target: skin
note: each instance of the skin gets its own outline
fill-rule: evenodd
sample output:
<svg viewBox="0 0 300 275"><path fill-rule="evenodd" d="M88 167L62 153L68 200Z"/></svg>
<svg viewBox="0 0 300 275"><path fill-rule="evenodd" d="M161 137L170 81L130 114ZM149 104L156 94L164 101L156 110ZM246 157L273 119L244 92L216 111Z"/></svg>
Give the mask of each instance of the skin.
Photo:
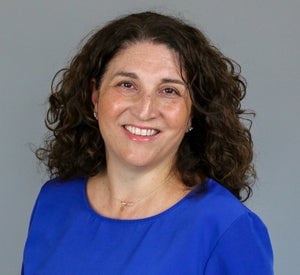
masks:
<svg viewBox="0 0 300 275"><path fill-rule="evenodd" d="M94 105L94 110L97 114L100 131L105 143L107 163L107 172L90 179L88 183L88 193L90 201L98 211L107 215L122 218L142 217L152 215L169 207L180 199L184 188L176 173L172 169L177 150L185 134L190 126L191 100L187 89L181 75L177 54L162 44L154 44L150 42L140 42L129 46L117 53L115 57L111 60L104 75L99 89L94 88L92 95L92 101ZM159 209L137 214L133 207L122 208L116 198L134 201L150 193L156 189L160 189L156 194L147 198L139 203L139 210L142 203L160 199L156 203ZM167 196L172 199L161 200Z"/></svg>

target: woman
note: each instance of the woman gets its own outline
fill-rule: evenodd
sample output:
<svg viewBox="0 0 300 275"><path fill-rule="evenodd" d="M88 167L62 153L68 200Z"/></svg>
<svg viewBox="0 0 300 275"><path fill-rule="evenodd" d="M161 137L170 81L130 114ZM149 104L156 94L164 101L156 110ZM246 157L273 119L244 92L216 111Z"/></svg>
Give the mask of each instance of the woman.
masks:
<svg viewBox="0 0 300 275"><path fill-rule="evenodd" d="M250 131L242 122L248 120L246 111L241 108L241 103L246 91L245 81L240 75L238 66L212 46L199 30L175 18L149 12L129 15L113 21L92 35L62 74L49 99L50 105L46 121L52 135L37 153L39 159L45 161L52 179L43 186L33 212L24 253L23 270L25 274L272 274L272 251L267 231L260 219L239 201L249 198L255 173L252 163L252 143Z"/></svg>

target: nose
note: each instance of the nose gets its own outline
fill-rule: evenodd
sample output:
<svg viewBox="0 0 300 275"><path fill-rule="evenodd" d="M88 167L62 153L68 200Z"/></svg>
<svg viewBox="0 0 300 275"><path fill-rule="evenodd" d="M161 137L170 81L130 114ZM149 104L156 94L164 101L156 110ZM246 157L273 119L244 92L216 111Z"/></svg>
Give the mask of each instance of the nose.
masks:
<svg viewBox="0 0 300 275"><path fill-rule="evenodd" d="M133 114L138 118L141 120L149 120L153 119L157 117L159 113L159 104L155 96L155 94L145 93L141 93L135 103L132 109Z"/></svg>

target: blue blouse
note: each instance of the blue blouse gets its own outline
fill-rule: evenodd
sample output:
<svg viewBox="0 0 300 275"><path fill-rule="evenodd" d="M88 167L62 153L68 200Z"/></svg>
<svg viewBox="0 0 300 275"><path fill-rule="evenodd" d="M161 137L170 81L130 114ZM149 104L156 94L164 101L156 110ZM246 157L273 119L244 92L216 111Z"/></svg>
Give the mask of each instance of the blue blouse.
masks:
<svg viewBox="0 0 300 275"><path fill-rule="evenodd" d="M271 245L266 227L258 217L241 203L229 191L210 178L202 187L194 190L173 206L160 214L148 218L132 220L119 220L102 216L94 211L89 204L86 194L86 179L79 178L62 184L58 179L47 182L42 188L35 205L32 215L27 239L24 251L22 274L29 275L37 274L74 275L92 274L117 275L148 275L188 275L199 274L218 275L227 274L234 275L273 274L273 258Z"/></svg>

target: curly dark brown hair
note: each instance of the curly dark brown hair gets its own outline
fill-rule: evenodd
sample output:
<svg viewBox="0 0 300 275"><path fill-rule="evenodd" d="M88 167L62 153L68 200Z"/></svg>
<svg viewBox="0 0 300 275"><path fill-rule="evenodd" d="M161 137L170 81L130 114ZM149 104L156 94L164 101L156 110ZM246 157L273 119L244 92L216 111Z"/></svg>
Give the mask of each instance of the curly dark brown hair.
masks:
<svg viewBox="0 0 300 275"><path fill-rule="evenodd" d="M51 177L60 177L63 181L76 177L90 177L106 169L105 146L99 130L97 121L93 115L92 93L91 80L96 80L96 89L101 85L101 80L109 62L117 52L129 45L141 41L149 41L159 44L163 44L178 53L181 68L192 99L192 122L193 130L185 135L180 146L175 164L184 184L190 187L200 184L208 177L214 178L234 194L239 200L246 200L250 196L256 175L252 162L253 156L253 145L250 132L251 121L248 116L254 114L241 108L241 101L244 97L246 92L246 82L240 73L240 66L230 59L226 57L214 46L210 42L201 31L177 18L151 12L143 12L116 19L91 35L77 55L73 58L68 67L57 73L53 80L52 87L52 92L49 98L50 105L46 119L46 124L51 134L46 140L44 146L36 151L37 157L46 164ZM250 122L246 126L245 121Z"/></svg>

